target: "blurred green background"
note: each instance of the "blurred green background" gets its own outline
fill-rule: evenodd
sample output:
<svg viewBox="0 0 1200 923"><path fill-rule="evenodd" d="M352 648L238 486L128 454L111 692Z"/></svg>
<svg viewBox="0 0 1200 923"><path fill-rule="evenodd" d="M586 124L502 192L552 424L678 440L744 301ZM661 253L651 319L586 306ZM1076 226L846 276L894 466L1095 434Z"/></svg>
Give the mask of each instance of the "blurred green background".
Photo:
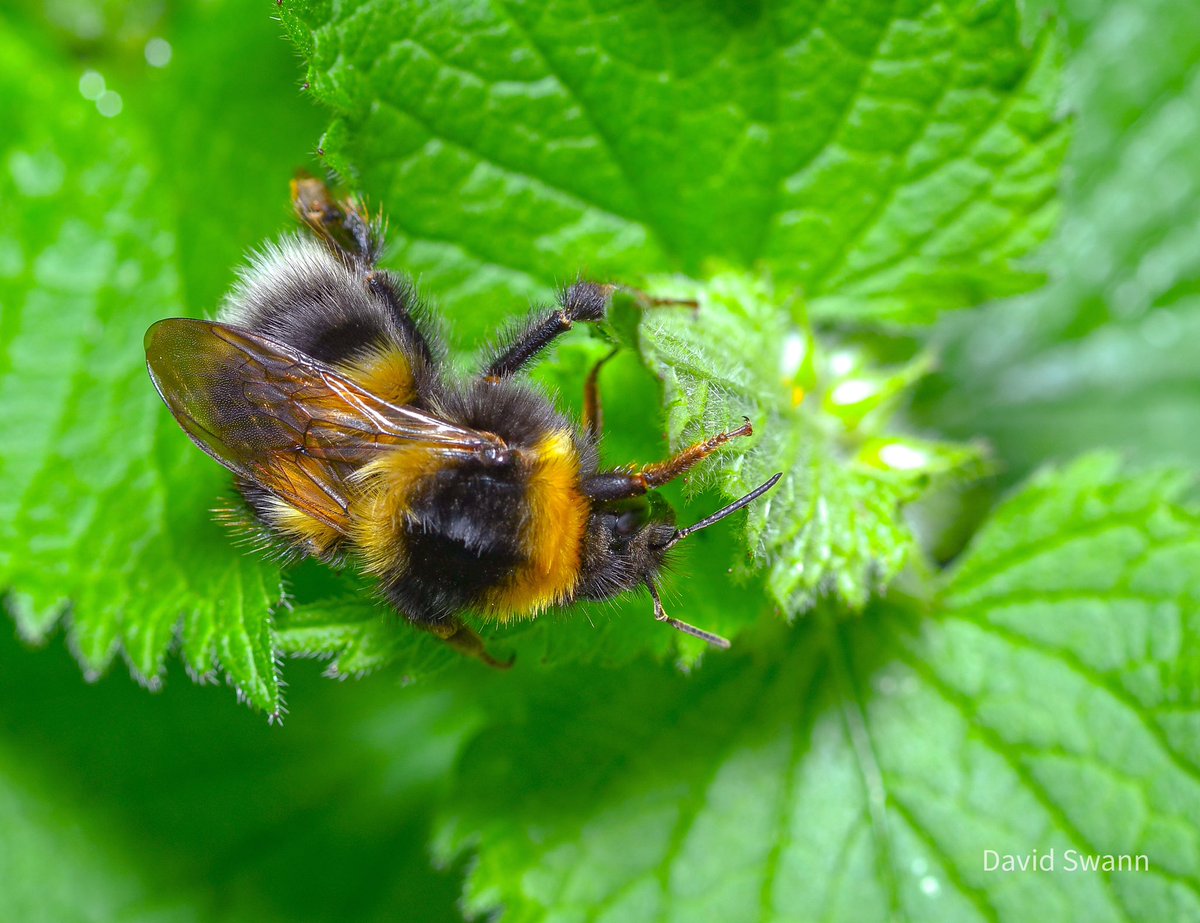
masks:
<svg viewBox="0 0 1200 923"><path fill-rule="evenodd" d="M269 727L261 715L231 706L229 691L191 683L175 661L160 693L149 695L119 669L89 685L60 639L33 651L8 627L0 643L0 920L458 920L463 867L432 869L427 848L431 802L446 789L461 749L482 720L479 702L503 714L508 693L489 678L456 674L435 686L404 688L392 673L340 684L321 678L322 665L298 660L287 665L288 707L304 719ZM945 358L912 412L919 423L957 437L988 436L1002 461L1001 484L1010 484L1042 461L1100 445L1121 446L1140 459L1194 462L1200 442L1200 376L1195 345L1200 321L1200 6L1180 0L1065 0L1037 4L1030 16L1057 15L1067 44L1066 104L1078 122L1063 184L1064 218L1056 237L1036 258L1052 282L1034 295L950 320L936 332ZM217 303L246 246L275 234L288 218L279 179L307 163L326 120L300 93L297 55L261 6L226 0L180 4L54 1L10 3L0 15L0 48L20 58L31 82L71 81L99 107L143 112L169 188L174 190L186 308L198 313ZM38 182L40 165L11 160L3 166L21 181ZM0 107L20 106L21 81L9 78ZM550 670L528 681L549 691L563 679Z"/></svg>
<svg viewBox="0 0 1200 923"><path fill-rule="evenodd" d="M943 391L920 409L943 431L965 436L984 434L994 443L1008 484L1047 459L1064 459L1095 445L1119 445L1143 461L1171 460L1194 466L1200 425L1200 383L1195 342L1200 329L1200 160L1195 155L1200 122L1200 6L1171 0L1119 3L1067 0L1029 4L1030 20L1058 13L1067 42L1065 104L1076 120L1076 134L1063 176L1063 217L1057 236L1034 260L1051 277L1048 285L1029 297L990 306L983 316L955 318L942 329L946 372L936 383Z"/></svg>

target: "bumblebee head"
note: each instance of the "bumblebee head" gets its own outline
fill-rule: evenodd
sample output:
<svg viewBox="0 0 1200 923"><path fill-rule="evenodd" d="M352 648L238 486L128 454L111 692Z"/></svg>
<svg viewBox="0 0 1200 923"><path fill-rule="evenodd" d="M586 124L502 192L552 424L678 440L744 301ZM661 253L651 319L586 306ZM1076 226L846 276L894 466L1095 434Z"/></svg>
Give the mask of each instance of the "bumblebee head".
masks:
<svg viewBox="0 0 1200 923"><path fill-rule="evenodd" d="M677 629L727 649L730 643L725 639L668 616L657 593L656 579L671 549L686 537L711 525L746 506L774 486L782 475L778 474L755 490L703 520L685 528L677 528L675 513L661 497L655 494L599 504L591 511L585 534L582 567L582 583L577 595L592 599L607 599L644 585L649 591L654 605L655 618Z"/></svg>
<svg viewBox="0 0 1200 923"><path fill-rule="evenodd" d="M595 599L609 598L639 587L655 577L662 566L675 533L675 513L664 500L656 494L604 503L594 507L589 517L585 534L583 564L585 585L583 595Z"/></svg>

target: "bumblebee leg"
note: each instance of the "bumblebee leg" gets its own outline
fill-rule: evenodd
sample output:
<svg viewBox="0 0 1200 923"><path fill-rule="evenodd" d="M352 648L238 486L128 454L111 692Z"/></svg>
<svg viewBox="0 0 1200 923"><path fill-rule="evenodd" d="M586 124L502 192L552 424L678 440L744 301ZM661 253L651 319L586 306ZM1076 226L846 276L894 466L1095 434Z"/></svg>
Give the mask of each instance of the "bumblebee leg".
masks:
<svg viewBox="0 0 1200 923"><path fill-rule="evenodd" d="M599 440L603 427L603 413L601 399L598 386L598 376L603 366L618 353L618 349L614 348L611 352L596 362L585 380L583 417L585 429L594 442Z"/></svg>
<svg viewBox="0 0 1200 923"><path fill-rule="evenodd" d="M614 501L643 495L650 490L662 486L683 474L731 440L751 435L753 431L748 419L740 428L727 432L723 432L686 448L668 460L644 466L640 470L626 471L602 472L588 479L583 485L583 492L594 501Z"/></svg>
<svg viewBox="0 0 1200 923"><path fill-rule="evenodd" d="M695 299L658 296L652 295L642 290L627 286L621 285L615 287L620 291L635 298L643 309L650 308L675 307L683 307L691 309L695 315L699 310L699 301Z"/></svg>
<svg viewBox="0 0 1200 923"><path fill-rule="evenodd" d="M386 271L371 270L366 273L367 288L385 303L400 329L403 337L424 360L429 367L434 365L433 353L426 337L407 306L416 298L412 288L402 283Z"/></svg>
<svg viewBox="0 0 1200 923"><path fill-rule="evenodd" d="M578 321L598 321L604 318L616 287L588 282L577 282L560 292L556 308L548 312L535 312L527 322L509 335L507 344L502 344L495 350L489 363L482 371L482 377L498 379L510 376L525 366L560 335L570 329Z"/></svg>
<svg viewBox="0 0 1200 923"><path fill-rule="evenodd" d="M432 365L433 355L426 338L413 318L410 308L416 297L411 288L385 271L375 269L381 246L378 224L373 226L368 215L358 202L349 198L336 202L325 183L301 171L291 182L292 202L296 215L336 256L360 269L370 292L382 301L398 325L405 339Z"/></svg>
<svg viewBox="0 0 1200 923"><path fill-rule="evenodd" d="M291 196L295 214L335 254L366 267L373 266L379 255L380 243L378 228L374 227L361 204L350 197L337 202L324 182L301 171L291 182Z"/></svg>
<svg viewBox="0 0 1200 923"><path fill-rule="evenodd" d="M416 626L430 632L461 653L475 658L494 668L503 670L510 669L516 657L506 662L498 661L488 653L481 638L471 629L456 618L444 622L428 623L413 622Z"/></svg>
<svg viewBox="0 0 1200 923"><path fill-rule="evenodd" d="M631 287L580 281L562 290L557 299L557 307L548 313L535 311L529 320L505 337L509 343L500 345L494 350L490 363L480 372L483 378L499 379L512 375L525 366L560 335L568 330L578 321L599 321L604 319L614 292L621 291L637 299L644 307L683 306L697 308L699 303L692 299L658 298Z"/></svg>

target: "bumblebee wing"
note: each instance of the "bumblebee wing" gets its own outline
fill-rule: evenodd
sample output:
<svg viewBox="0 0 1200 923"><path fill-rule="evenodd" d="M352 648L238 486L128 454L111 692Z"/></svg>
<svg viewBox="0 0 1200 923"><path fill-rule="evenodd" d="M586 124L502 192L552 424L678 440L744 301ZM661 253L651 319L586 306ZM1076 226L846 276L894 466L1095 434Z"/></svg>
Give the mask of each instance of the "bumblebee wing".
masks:
<svg viewBox="0 0 1200 923"><path fill-rule="evenodd" d="M175 318L156 322L145 336L148 369L156 388L178 422L198 446L231 471L258 484L295 507L344 533L348 527L347 481L352 472L390 446L416 443L439 454L468 457L504 447L494 435L455 425L410 407L395 406L366 391L328 366L280 342L234 326L200 320Z"/></svg>

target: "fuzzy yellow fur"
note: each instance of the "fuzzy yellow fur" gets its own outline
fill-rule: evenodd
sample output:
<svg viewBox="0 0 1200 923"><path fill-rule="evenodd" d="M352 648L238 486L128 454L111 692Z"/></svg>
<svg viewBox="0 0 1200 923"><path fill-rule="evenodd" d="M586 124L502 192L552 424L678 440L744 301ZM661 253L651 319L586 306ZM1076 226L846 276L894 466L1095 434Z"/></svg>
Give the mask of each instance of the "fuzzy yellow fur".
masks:
<svg viewBox="0 0 1200 923"><path fill-rule="evenodd" d="M277 497L270 497L266 514L272 526L290 539L304 546L307 551L320 558L331 550L341 537L340 533L330 525L304 513Z"/></svg>
<svg viewBox="0 0 1200 923"><path fill-rule="evenodd" d="M519 539L528 559L508 579L488 593L480 615L500 621L534 616L550 606L567 600L578 580L581 563L582 541L590 506L579 490L579 458L569 431L555 431L521 455L530 469L525 498L529 508L526 527ZM445 463L432 450L418 445L393 448L355 474L364 491L352 509L350 535L362 553L366 569L373 574L395 574L405 563L405 518L410 514L409 499L418 481ZM514 509L514 526L519 517Z"/></svg>
<svg viewBox="0 0 1200 923"><path fill-rule="evenodd" d="M509 579L489 593L482 615L501 621L533 617L552 605L566 601L577 583L581 566L582 542L590 507L579 489L579 457L569 431L561 430L548 434L529 454L532 466L526 496L529 509L528 525L520 540L528 559Z"/></svg>
<svg viewBox="0 0 1200 923"><path fill-rule="evenodd" d="M420 444L391 448L358 471L354 477L363 487L363 493L352 508L351 535L362 553L366 569L375 574L394 573L398 564L403 563L406 553L404 536L405 520L410 511L409 500L418 481L434 471L443 463L429 448Z"/></svg>
<svg viewBox="0 0 1200 923"><path fill-rule="evenodd" d="M401 406L412 403L416 396L416 386L408 357L401 351L393 347L387 347L370 352L351 360L339 363L336 367L339 371L356 384L375 395L395 405Z"/></svg>

